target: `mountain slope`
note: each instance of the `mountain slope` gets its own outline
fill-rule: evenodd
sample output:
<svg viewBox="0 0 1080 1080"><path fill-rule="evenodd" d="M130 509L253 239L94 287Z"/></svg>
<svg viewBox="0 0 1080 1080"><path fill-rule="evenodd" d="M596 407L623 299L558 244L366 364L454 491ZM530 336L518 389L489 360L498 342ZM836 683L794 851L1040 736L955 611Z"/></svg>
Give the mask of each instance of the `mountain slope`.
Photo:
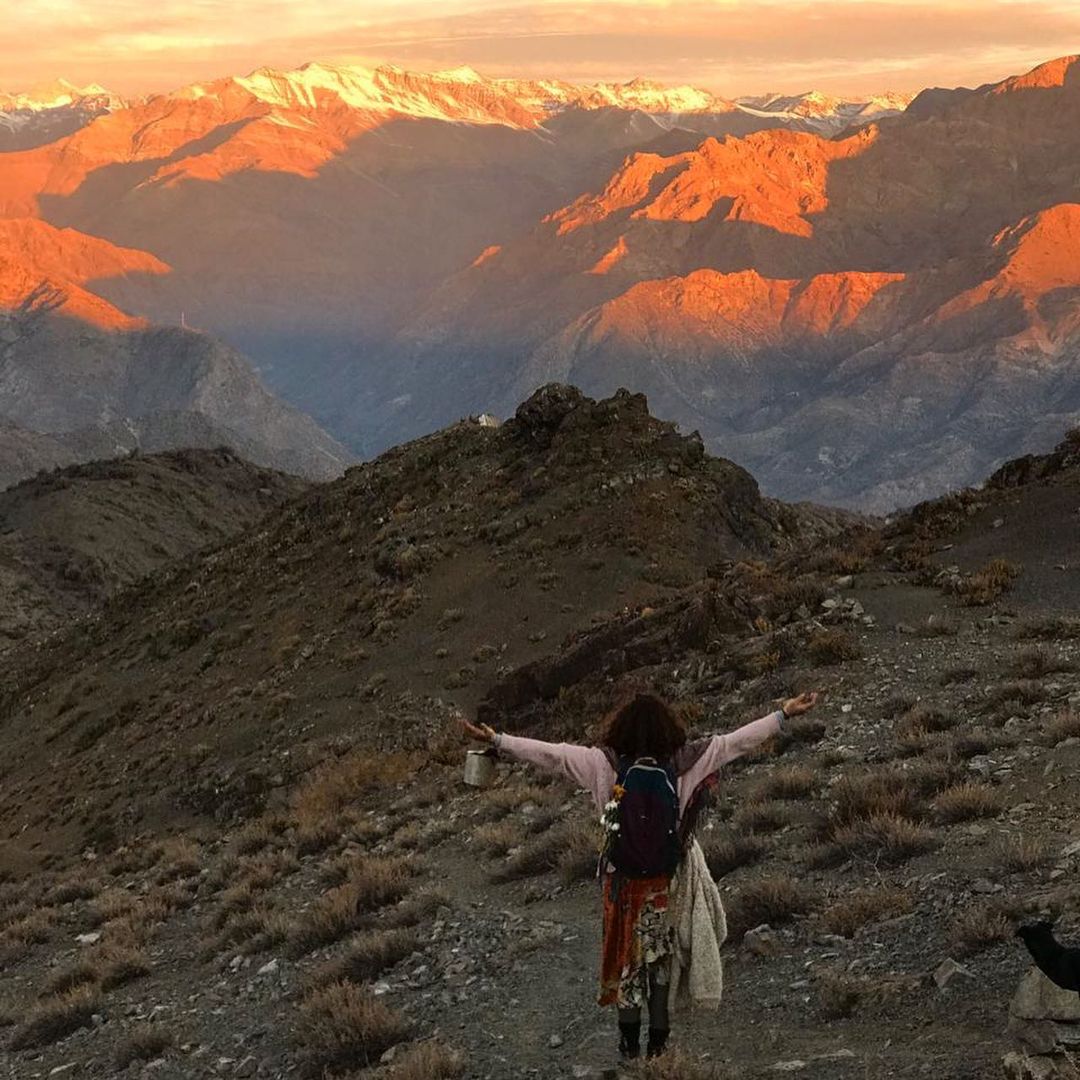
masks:
<svg viewBox="0 0 1080 1080"><path fill-rule="evenodd" d="M1074 164L1080 152L1073 126L1060 133L1060 118L1080 115L1080 81L1075 60L1067 57L1024 76L962 95L837 140L786 131L762 131L741 139L707 140L689 152L632 154L602 187L581 197L445 283L386 349L398 378L382 389L384 429L397 431L407 416L391 403L422 386L428 391L409 398L409 415L428 425L467 402L499 414L530 387L549 379L570 379L603 394L623 380L644 389L685 425L698 427L711 447L746 464L775 493L884 511L978 479L1011 455L1052 445L1077 416L1076 255Z"/></svg>
<svg viewBox="0 0 1080 1080"><path fill-rule="evenodd" d="M226 450L184 451L71 466L0 491L0 649L26 637L55 631L75 617L89 612L115 591L162 566L238 532L307 486L300 479L250 465Z"/></svg>
<svg viewBox="0 0 1080 1080"><path fill-rule="evenodd" d="M43 773L42 738L93 772L125 757L118 749L151 737L164 755L126 783L132 806L149 821L179 808L206 810L204 780L218 786L218 812L265 795L265 777L280 772L299 736L321 740L347 730L374 746L418 746L427 740L450 700L472 705L498 673L542 656L558 641L617 611L665 602L726 559L789 549L796 543L835 535L846 515L784 506L762 498L751 476L729 462L705 456L699 441L649 417L643 398L623 393L597 403L566 387L549 387L537 393L501 428L466 421L353 469L341 480L319 487L207 557L147 580L108 607L100 621L76 628L32 661L30 650L15 650L6 661L2 715L11 735L9 779L40 786L41 807L63 795ZM86 820L110 817L108 787L87 793ZM197 742L209 748L198 780L181 764ZM57 712L66 694L79 693L83 704L77 723ZM74 823L49 837L49 845L80 844L79 828ZM750 616L720 605L717 625L742 626ZM31 706L38 721L33 732L18 723ZM0 806L2 828L17 827L8 807ZM132 713L122 702L141 700Z"/></svg>

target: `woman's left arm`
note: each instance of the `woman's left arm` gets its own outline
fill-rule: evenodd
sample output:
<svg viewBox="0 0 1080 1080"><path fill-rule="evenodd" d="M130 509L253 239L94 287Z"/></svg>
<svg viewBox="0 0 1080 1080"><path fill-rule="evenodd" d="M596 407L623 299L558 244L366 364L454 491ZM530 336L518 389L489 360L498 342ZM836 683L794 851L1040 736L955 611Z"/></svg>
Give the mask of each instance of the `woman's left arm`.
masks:
<svg viewBox="0 0 1080 1080"><path fill-rule="evenodd" d="M713 736L705 750L684 777L684 784L689 788L726 764L750 752L771 738L782 733L785 719L806 713L816 705L818 698L817 692L801 694L783 702L781 708L759 719L730 732Z"/></svg>

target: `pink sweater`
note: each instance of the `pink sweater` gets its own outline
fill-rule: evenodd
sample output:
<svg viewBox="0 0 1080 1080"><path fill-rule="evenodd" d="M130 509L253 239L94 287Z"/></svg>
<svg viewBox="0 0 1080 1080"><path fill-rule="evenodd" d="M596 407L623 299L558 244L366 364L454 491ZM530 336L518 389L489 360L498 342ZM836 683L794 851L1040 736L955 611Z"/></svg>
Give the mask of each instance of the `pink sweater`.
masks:
<svg viewBox="0 0 1080 1080"><path fill-rule="evenodd" d="M605 751L601 748L565 743L556 744L507 734L499 734L495 744L500 751L518 760L564 774L580 786L590 791L598 808L602 809L610 798L616 775ZM752 750L780 732L782 713L777 711L728 733L712 735L704 751L677 780L681 814L702 780L726 764Z"/></svg>

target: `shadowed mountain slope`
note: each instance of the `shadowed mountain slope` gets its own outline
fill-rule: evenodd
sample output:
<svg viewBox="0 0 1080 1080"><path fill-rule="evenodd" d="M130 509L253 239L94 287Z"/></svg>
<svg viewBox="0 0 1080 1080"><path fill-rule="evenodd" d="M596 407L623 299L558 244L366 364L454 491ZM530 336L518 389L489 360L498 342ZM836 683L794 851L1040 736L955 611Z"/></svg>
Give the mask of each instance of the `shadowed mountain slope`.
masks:
<svg viewBox="0 0 1080 1080"><path fill-rule="evenodd" d="M258 803L304 763L296 744L349 732L374 746L421 746L445 716L444 699L473 704L498 672L545 655L554 643L618 612L662 603L730 558L764 555L833 535L849 518L834 512L784 506L761 497L751 476L729 462L705 456L701 443L648 416L644 399L624 392L595 403L569 387L540 390L499 429L467 421L391 452L309 492L208 556L146 579L44 650L16 650L7 656L2 713L10 741L10 800L0 804L2 828L17 833L27 825L25 792L33 786L38 824L53 816L69 766L86 776L85 801L46 837L34 824L21 842L79 846L96 827L121 828L114 770L128 761L124 813L149 824L164 814L229 814L253 799ZM717 626L743 626L750 617L724 601ZM50 777L41 771L46 757L69 763ZM31 731L18 721L32 707L36 722Z"/></svg>
<svg viewBox="0 0 1080 1080"><path fill-rule="evenodd" d="M308 486L295 477L252 466L228 450L183 450L150 457L134 457L72 466L28 480L0 493L0 649L13 642L61 628L73 618L88 613L114 592L166 564L241 531L276 506Z"/></svg>

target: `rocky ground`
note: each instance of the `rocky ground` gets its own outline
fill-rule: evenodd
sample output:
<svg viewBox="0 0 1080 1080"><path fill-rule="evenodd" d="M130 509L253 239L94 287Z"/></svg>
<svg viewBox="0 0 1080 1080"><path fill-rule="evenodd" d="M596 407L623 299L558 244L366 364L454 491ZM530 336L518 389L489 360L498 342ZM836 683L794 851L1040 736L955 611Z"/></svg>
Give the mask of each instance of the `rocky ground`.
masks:
<svg viewBox="0 0 1080 1080"><path fill-rule="evenodd" d="M1042 911L1055 915L1066 940L1076 936L1080 741L1080 628L1077 550L1062 541L1080 503L1075 444L1066 444L1056 460L1040 459L879 529L857 528L839 541L714 562L709 576L572 633L489 676L472 699L483 714L515 730L585 739L618 688L645 682L676 700L697 732L729 728L763 713L777 696L816 685L825 701L791 736L730 768L701 839L729 912L722 1010L679 1019L673 1050L645 1073L657 1080L802 1076L809 1078L948 1077L1024 1077L1072 1076L1066 1053L1080 1027L1075 995L1054 995L1033 980L1014 926ZM49 852L29 871L10 870L0 886L0 1076L343 1076L397 1079L603 1076L614 1067L613 1019L593 1005L598 938L594 813L580 792L507 762L493 787L476 792L460 782L465 748L452 727L453 693L420 702L425 739L373 741L366 726L298 737L279 764L284 777L251 803L227 803L216 816L185 808L170 826L128 819L125 832ZM143 759L110 759L119 784Z"/></svg>

